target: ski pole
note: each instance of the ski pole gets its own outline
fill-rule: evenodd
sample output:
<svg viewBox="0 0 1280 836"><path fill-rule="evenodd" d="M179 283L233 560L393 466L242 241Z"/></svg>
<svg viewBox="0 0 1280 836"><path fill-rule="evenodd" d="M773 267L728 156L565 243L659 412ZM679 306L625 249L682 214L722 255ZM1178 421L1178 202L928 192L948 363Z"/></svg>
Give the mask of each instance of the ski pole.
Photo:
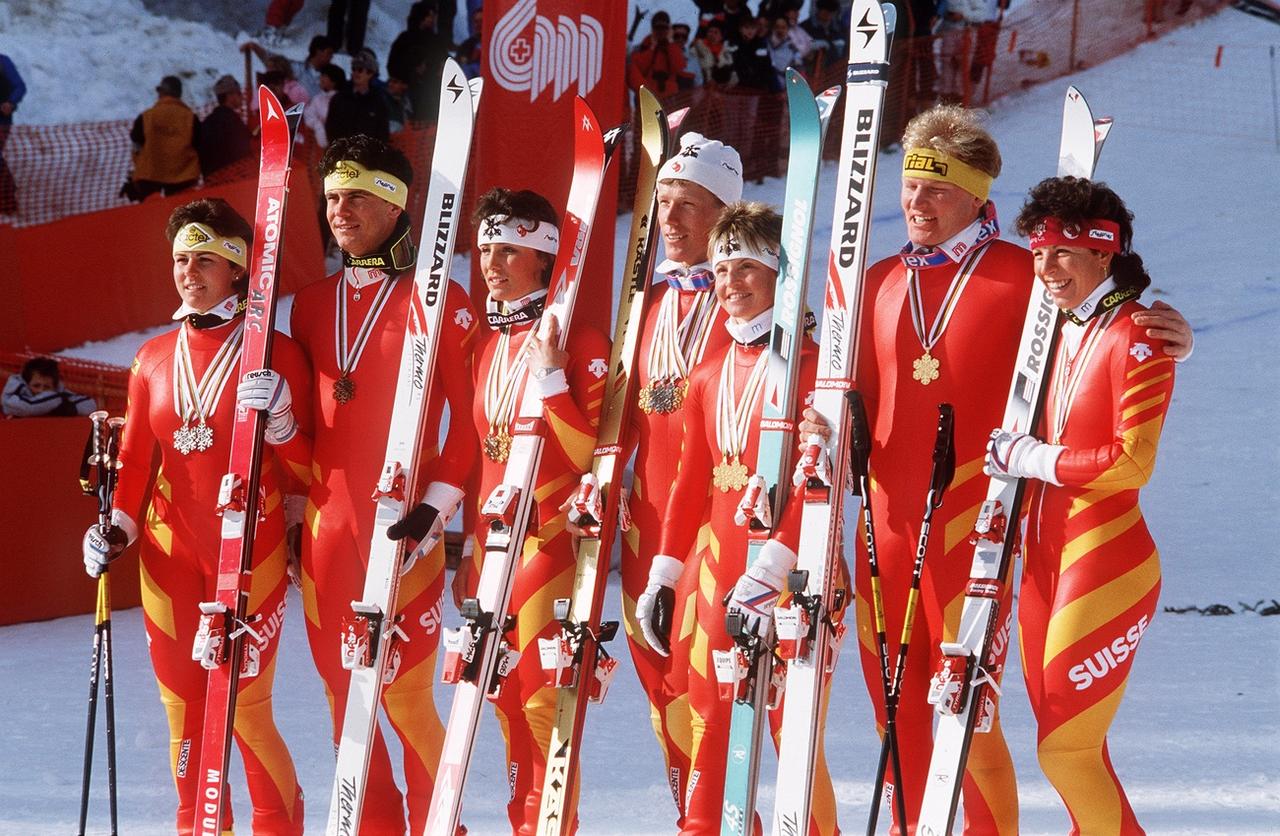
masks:
<svg viewBox="0 0 1280 836"><path fill-rule="evenodd" d="M886 711L891 700L889 656L886 625L870 491L869 462L871 442L864 402L859 392L850 390L846 395L850 411L850 465L853 477L862 500L864 540L866 544L878 657ZM879 813L880 797L886 768L891 757L895 776L900 774L900 758L895 724L886 722L867 832L874 835ZM906 829L906 807L901 792L896 792L894 815L902 832Z"/></svg>
<svg viewBox="0 0 1280 836"><path fill-rule="evenodd" d="M874 834L879 802L885 781L886 754L892 740L895 760L894 767L898 785L895 789L895 800L904 807L906 801L902 798L901 775L897 758L896 714L900 696L900 691L918 603L923 569L933 513L942 503L944 493L954 477L955 465L953 407L949 404L939 404L939 421L932 457L933 462L928 493L914 561L910 588L904 616L902 632L891 680L886 680L886 732L876 776L868 834ZM906 820L903 812L900 829L906 833Z"/></svg>
<svg viewBox="0 0 1280 836"><path fill-rule="evenodd" d="M94 635L90 675L90 684L82 777L82 786L78 834L84 836L86 829L98 700L100 682L104 686L108 756L108 779L112 836L117 833L117 800L115 774L114 706L111 670L110 596L108 574L105 568L98 580ZM90 415L92 426L88 446L90 453L81 472L81 486L87 495L97 495L99 524L105 528L109 526L110 511L115 479L115 457L118 450L119 427L124 423L120 418L109 419L107 412L99 410ZM95 484L90 483L90 467L94 468Z"/></svg>

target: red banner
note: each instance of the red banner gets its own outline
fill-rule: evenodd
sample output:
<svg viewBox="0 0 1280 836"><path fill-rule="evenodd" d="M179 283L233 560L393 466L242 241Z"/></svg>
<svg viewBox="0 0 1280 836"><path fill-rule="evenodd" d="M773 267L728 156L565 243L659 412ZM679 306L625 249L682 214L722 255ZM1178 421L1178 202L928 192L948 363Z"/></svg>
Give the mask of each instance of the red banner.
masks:
<svg viewBox="0 0 1280 836"><path fill-rule="evenodd" d="M473 185L477 196L496 186L517 190L531 189L545 196L562 214L569 188L573 158L571 132L573 96L584 95L605 130L621 123L625 117L626 3L579 0L488 0L484 8L482 68L485 84L479 111ZM580 305L576 314L610 335L613 249L617 204L617 176L611 173L601 196L584 272L583 299L604 300L605 304ZM483 304L485 293L476 258L472 261L473 298ZM474 254L474 240L465 242Z"/></svg>

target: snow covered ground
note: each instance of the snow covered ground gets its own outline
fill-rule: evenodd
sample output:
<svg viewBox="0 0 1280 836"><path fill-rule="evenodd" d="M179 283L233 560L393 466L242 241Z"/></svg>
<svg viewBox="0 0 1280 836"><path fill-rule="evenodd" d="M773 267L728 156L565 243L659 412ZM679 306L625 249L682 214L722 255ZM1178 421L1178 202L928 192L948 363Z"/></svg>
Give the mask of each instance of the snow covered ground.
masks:
<svg viewBox="0 0 1280 836"><path fill-rule="evenodd" d="M1163 115L1169 102L1221 100L1263 114L1272 106L1267 64L1239 60L1179 78L1161 69L1179 64L1178 44L1225 44L1257 48L1227 55L1265 55L1265 44L1280 41L1280 30L1230 9L1206 23L1068 79L1086 93L1096 112L1117 118L1097 173L1125 197L1136 216L1136 244L1156 281L1151 295L1177 306L1197 328L1196 355L1181 367L1154 480L1142 501L1164 563L1163 605L1229 604L1239 614L1221 617L1160 613L1145 636L1125 701L1111 735L1111 754L1142 822L1151 834L1275 834L1280 815L1280 619L1239 612L1239 604L1279 598L1276 471L1280 463L1274 419L1280 380L1273 343L1280 324L1280 274L1272 257L1280 208L1279 154L1273 144L1213 136L1213 126L1197 126ZM73 828L77 810L91 620L79 617L0 628L0 739L0 834L64 834ZM640 691L624 659L609 700L589 713L581 812L583 834L671 833L672 809ZM145 650L139 610L115 616L122 830L129 834L169 833L174 798L168 776L165 724ZM320 830L327 808L332 761L322 689L310 663L295 595L284 632L276 700L277 715L308 795L310 830ZM992 193L1006 219L1011 219L1028 187L1053 170L1064 81L1004 99L993 109L991 126L1006 155L1005 170ZM838 671L826 735L844 829L859 830L865 818L878 745L860 679L850 655ZM1010 671L1001 709L1018 770L1024 833L1062 833L1069 821L1035 762L1033 726L1018 674ZM475 835L505 833L506 788L498 723L487 715L469 784L464 819ZM896 205L898 156L884 156L874 214L873 257L888 255L901 243L901 221ZM0 6L4 45L36 41L16 24L43 3ZM126 363L140 339L133 337L85 353ZM92 833L105 833L105 795L99 762ZM747 197L779 202L781 181L747 188ZM834 168L825 169L819 205L832 206ZM771 807L773 764L765 763L761 807ZM815 245L825 247L831 220L821 217ZM146 32L156 43L169 43L167 29ZM446 712L450 691L439 688L437 705ZM80 7L101 12L107 3L81 2ZM111 6L141 7L140 0L121 0ZM242 779L234 789L243 809ZM819 290L809 300L820 311Z"/></svg>

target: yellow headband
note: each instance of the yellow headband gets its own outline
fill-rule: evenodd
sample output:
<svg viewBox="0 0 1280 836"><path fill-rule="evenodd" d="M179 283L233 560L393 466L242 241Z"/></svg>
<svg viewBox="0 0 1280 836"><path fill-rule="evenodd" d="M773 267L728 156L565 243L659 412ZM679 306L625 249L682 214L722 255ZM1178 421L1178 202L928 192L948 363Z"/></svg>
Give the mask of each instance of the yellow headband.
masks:
<svg viewBox="0 0 1280 836"><path fill-rule="evenodd" d="M197 251L216 254L241 267L247 267L248 261L247 244L242 237L225 237L220 235L210 227L204 224L193 222L185 225L178 231L173 240L173 253Z"/></svg>
<svg viewBox="0 0 1280 836"><path fill-rule="evenodd" d="M988 199L989 192L993 177L963 162L940 151L921 147L909 149L904 158L902 176L936 180L953 184L984 201Z"/></svg>
<svg viewBox="0 0 1280 836"><path fill-rule="evenodd" d="M326 192L333 189L355 189L367 192L385 200L402 209L406 209L408 188L404 182L393 175L381 170L368 170L355 161L344 160L338 162L333 169L324 179L324 188Z"/></svg>

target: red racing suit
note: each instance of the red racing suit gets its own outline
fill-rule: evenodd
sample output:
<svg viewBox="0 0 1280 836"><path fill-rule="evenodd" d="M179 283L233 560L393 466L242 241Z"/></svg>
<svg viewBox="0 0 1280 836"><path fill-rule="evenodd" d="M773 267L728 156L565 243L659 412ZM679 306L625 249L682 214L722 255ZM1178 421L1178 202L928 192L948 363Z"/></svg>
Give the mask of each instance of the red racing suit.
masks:
<svg viewBox="0 0 1280 836"><path fill-rule="evenodd" d="M711 652L734 647L726 629L724 600L746 569L747 529L734 519L743 491L716 488L710 477L722 454L717 441L717 399L722 367L733 353L735 397L741 398L749 375L765 346L741 346L731 341L716 352L709 352L691 375L684 403L681 463L665 510L659 552L686 561L686 574L694 573L693 621L685 629L692 632L688 654L688 684L692 731L691 765L681 834L719 833L732 703L721 700ZM835 801L824 752L820 747L816 766L811 834L836 833ZM802 354L796 407L798 412L811 397L817 366L817 348L808 339ZM762 398L757 396L751 411L750 432L740 458L750 474L755 472ZM781 727L781 705L769 717L775 736Z"/></svg>
<svg viewBox="0 0 1280 836"><path fill-rule="evenodd" d="M350 679L340 660L341 624L363 589L376 508L370 498L382 468L412 289L411 272L381 279L349 266L342 271L297 293L291 315L292 333L310 357L315 371L315 441L302 542L303 598L312 656L325 685L333 720L335 745L339 741ZM394 680L383 690L382 705L403 746L410 830L420 832L424 828L444 731L431 694L441 626L444 556L443 541L401 578L398 612L410 641L397 644L402 658ZM417 497L435 480L462 487L474 463L477 444L466 412L472 402L471 351L476 319L464 289L450 280L423 440L419 484L411 487L410 496ZM405 801L394 781L389 753L379 730L370 760L361 832L373 836L405 832ZM370 319L372 329L362 357L350 375L355 395L346 404L336 401L334 386L340 375L335 332L338 292L345 294L347 332L352 342L377 301L384 282L392 282L380 314ZM443 408L447 400L451 416L443 450L438 450ZM357 290L357 282L373 280Z"/></svg>
<svg viewBox="0 0 1280 836"><path fill-rule="evenodd" d="M188 836L195 826L207 674L191 653L200 618L199 604L214 598L220 542L220 518L215 514L221 478L227 473L239 362L233 364L206 424L214 430L212 447L184 455L174 448L173 433L182 425L175 408L174 362L179 328L145 342L134 359L129 380L127 418L121 440L119 479L113 505L139 524L142 598L148 647L170 730L170 759L178 795L177 833ZM303 833L303 805L293 763L273 718L272 692L288 582L281 482L304 477L311 450L310 368L296 342L279 333L274 337L272 365L290 385L299 431L285 444L265 447L261 475L266 517L257 524L252 563L253 574L248 613L259 616L260 673L240 680L233 731L244 763L253 810L252 832L292 836ZM240 318L202 330L185 323L194 376L200 380L225 342L244 320Z"/></svg>
<svg viewBox="0 0 1280 836"><path fill-rule="evenodd" d="M1060 486L1042 483L1029 506L1025 555L1018 613L1024 675L1037 726L1038 755L1041 767L1064 801L1072 818L1072 833L1143 834L1111 764L1105 737L1120 703L1142 635L1154 617L1161 576L1158 555L1138 505L1138 491L1149 480L1173 387L1175 362L1129 316L1144 307L1131 300L1080 325L1066 324L1058 347L1046 413L1045 434L1050 442L1066 446L1055 467ZM1079 347L1074 351L1065 334L1075 329Z"/></svg>
<svg viewBox="0 0 1280 836"><path fill-rule="evenodd" d="M652 724L665 760L668 782L678 810L683 815L691 752L687 674L689 641L692 635L695 573L686 571L676 589L677 613L672 627L671 657L662 657L647 645L634 615L636 601L647 584L650 561L659 548L669 489L680 469L683 434L683 410L679 408L672 412L644 411L637 406L632 409L632 437L636 446L633 487L628 501L632 527L622 535L621 582L623 597L623 622L637 676L648 699ZM653 381L649 358L655 335L659 310L667 296L677 296L679 318L691 317L684 334L688 343L702 343L702 349L690 345L694 369L701 365L701 358L717 354L731 342L724 325L727 316L715 301L713 291L685 291L663 282L654 289L654 298L642 328L637 369L637 391ZM690 312L706 302L714 305L715 314L706 325L706 339L701 339Z"/></svg>
<svg viewBox="0 0 1280 836"><path fill-rule="evenodd" d="M521 657L507 677L495 706L506 739L507 775L511 791L508 814L513 834L536 833L548 749L555 720L557 689L544 684L537 639L558 636L560 627L554 616L554 599L571 597L577 561L571 536L566 529L566 514L559 509L577 486L580 475L590 469L606 382L610 348L608 339L598 330L577 324L569 330L565 349L570 359L563 373L566 387L543 398L544 446L534 486L536 503L509 599L509 611L516 621L509 638ZM476 431L482 436L491 431L482 396L499 346L499 329L484 331L476 356L476 397L471 413ZM495 487L503 481L506 464L483 456L480 460L480 482L475 504L481 507ZM515 359L536 322L509 326L508 359ZM473 583L478 579L484 557L484 528L482 520L477 526ZM516 413L531 374L525 368L515 386Z"/></svg>
<svg viewBox="0 0 1280 836"><path fill-rule="evenodd" d="M924 349L914 326L908 298L908 271L896 255L868 269L856 381L865 401L872 438L870 461L872 497L890 660L896 658L931 469L939 402L954 405L956 474L940 508L934 513L921 584L921 596L903 677L897 719L903 773L899 790L905 793L910 828L914 829L932 748L932 707L926 700L930 679L939 662L939 642L954 639L972 559L972 547L967 540L988 487L983 468L988 432L1002 421L1005 395L1034 278L1029 251L997 239L979 250L976 265L930 355L939 362L937 378L924 385L912 375ZM990 733L974 735L963 786L966 833L1011 834L1017 831L1016 775L997 718ZM858 538L855 578L858 635L865 684L881 728L885 717L864 542ZM920 298L926 326L934 321L959 267L952 263L919 271ZM999 610L1010 619L998 632L996 648L1002 668L1013 618L1006 595Z"/></svg>

